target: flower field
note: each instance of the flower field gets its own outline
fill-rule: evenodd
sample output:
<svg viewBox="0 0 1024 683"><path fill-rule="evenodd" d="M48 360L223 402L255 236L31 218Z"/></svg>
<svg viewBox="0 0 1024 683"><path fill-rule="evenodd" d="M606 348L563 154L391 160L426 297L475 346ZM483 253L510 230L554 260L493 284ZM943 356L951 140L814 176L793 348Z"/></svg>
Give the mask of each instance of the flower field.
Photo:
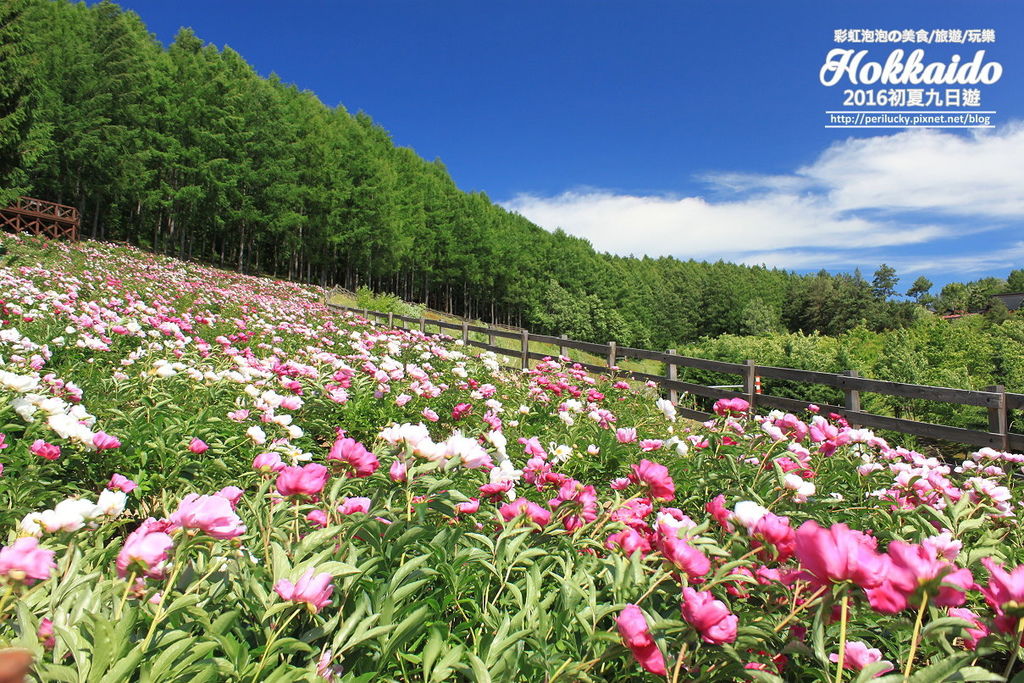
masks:
<svg viewBox="0 0 1024 683"><path fill-rule="evenodd" d="M982 449L948 462L907 450L809 406L806 414L753 414L741 399L719 401L708 424L686 422L649 387L591 374L553 358L524 373L448 338L386 328L326 310L318 288L245 276L100 243L50 243L7 236L0 275L0 642L0 667L30 667L30 681L736 681L998 681L1015 679L1024 624L1024 550L1018 522L1023 456Z"/></svg>

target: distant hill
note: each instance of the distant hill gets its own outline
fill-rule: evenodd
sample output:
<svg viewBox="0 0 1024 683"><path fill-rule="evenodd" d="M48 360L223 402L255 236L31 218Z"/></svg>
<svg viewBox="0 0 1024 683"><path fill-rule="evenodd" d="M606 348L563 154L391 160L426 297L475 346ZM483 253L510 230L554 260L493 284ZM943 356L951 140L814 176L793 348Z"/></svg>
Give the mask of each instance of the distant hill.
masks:
<svg viewBox="0 0 1024 683"><path fill-rule="evenodd" d="M780 270L662 258L627 258L597 253L586 240L546 230L494 204L485 194L460 192L439 160L425 161L409 148L398 147L368 115L325 106L314 94L258 74L231 48L217 49L184 28L167 49L154 39L138 16L106 1L89 7L60 0L10 0L0 8L0 31L5 49L0 55L0 201L26 193L79 207L85 236L125 240L153 251L276 276L355 289L361 285L453 313L586 339L664 348L708 335L800 330L838 334L862 322L875 329L906 325L915 315L913 304L887 301L892 293L857 275L802 276Z"/></svg>

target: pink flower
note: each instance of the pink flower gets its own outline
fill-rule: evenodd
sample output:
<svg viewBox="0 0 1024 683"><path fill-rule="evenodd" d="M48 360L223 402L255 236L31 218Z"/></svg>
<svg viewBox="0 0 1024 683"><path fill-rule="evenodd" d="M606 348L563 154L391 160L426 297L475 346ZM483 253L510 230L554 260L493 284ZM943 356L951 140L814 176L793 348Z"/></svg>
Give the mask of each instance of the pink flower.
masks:
<svg viewBox="0 0 1024 683"><path fill-rule="evenodd" d="M50 577L51 573L56 566L54 559L55 551L38 548L38 539L31 537L17 538L11 545L0 548L0 575L5 575L11 582L22 582L29 585L36 580L44 580Z"/></svg>
<svg viewBox="0 0 1024 683"><path fill-rule="evenodd" d="M547 525L550 521L551 516L551 512L535 503L524 498L520 498L499 508L499 512L506 523L520 516L525 516L532 522L542 527Z"/></svg>
<svg viewBox="0 0 1024 683"><path fill-rule="evenodd" d="M460 420L470 414L473 408L471 404L465 403L458 403L453 409L451 414L454 420Z"/></svg>
<svg viewBox="0 0 1024 683"><path fill-rule="evenodd" d="M648 452L658 450L662 448L664 441L657 439L645 439L640 442L641 451Z"/></svg>
<svg viewBox="0 0 1024 683"><path fill-rule="evenodd" d="M149 518L127 537L123 546L116 559L117 575L123 579L130 570L152 578L163 578L163 564L168 558L168 551L173 545L172 538L158 526L154 526L157 522L153 518Z"/></svg>
<svg viewBox="0 0 1024 683"><path fill-rule="evenodd" d="M619 547L627 556L639 551L643 557L651 550L651 545L647 538L630 527L619 532L610 535L605 542L605 548L612 549Z"/></svg>
<svg viewBox="0 0 1024 683"><path fill-rule="evenodd" d="M869 601L873 608L883 613L896 613L912 605L918 605L926 592L930 597L930 603L938 606L957 607L965 602L964 592L974 585L973 578L969 569L956 567L944 559L937 559L934 547L895 541L889 544L885 557L888 561L884 581L878 586L867 590Z"/></svg>
<svg viewBox="0 0 1024 683"><path fill-rule="evenodd" d="M310 523L311 525L322 528L327 526L328 520L325 510L315 509L306 514L306 518Z"/></svg>
<svg viewBox="0 0 1024 683"><path fill-rule="evenodd" d="M994 622L997 629L1003 633L1012 633L1016 631L1019 619L1024 616L1024 565L1018 566L1008 573L1002 565L988 557L980 560L990 574L988 586L980 586L982 594L996 615Z"/></svg>
<svg viewBox="0 0 1024 683"><path fill-rule="evenodd" d="M706 504L705 509L719 524L724 530L730 533L733 532L734 528L730 520L731 512L725 505L725 496L720 494Z"/></svg>
<svg viewBox="0 0 1024 683"><path fill-rule="evenodd" d="M671 535L665 535L659 534L656 543L658 549L668 561L680 571L693 578L698 578L707 574L711 566L710 561L705 554L685 541Z"/></svg>
<svg viewBox="0 0 1024 683"><path fill-rule="evenodd" d="M250 411L246 409L241 409L234 411L227 414L228 418L232 420L237 422L241 422L247 419L249 415Z"/></svg>
<svg viewBox="0 0 1024 683"><path fill-rule="evenodd" d="M407 469L405 464L398 460L395 460L390 467L389 475L392 480L396 482L405 482L407 478Z"/></svg>
<svg viewBox="0 0 1024 683"><path fill-rule="evenodd" d="M118 473L114 473L107 485L107 488L111 490L118 490L125 493L129 493L137 488L137 483L130 479Z"/></svg>
<svg viewBox="0 0 1024 683"><path fill-rule="evenodd" d="M231 505L232 509L236 508L237 504L244 492L244 490L236 486L229 486L223 488L215 494L228 500Z"/></svg>
<svg viewBox="0 0 1024 683"><path fill-rule="evenodd" d="M644 616L640 609L636 605L627 604L617 617L616 622L618 630L624 642L643 669L656 675L665 676L667 672L663 655L654 641Z"/></svg>
<svg viewBox="0 0 1024 683"><path fill-rule="evenodd" d="M845 524L838 523L827 529L821 527L814 520L807 520L797 530L795 536L794 554L806 571L806 577L816 588L831 582L851 581L862 588L875 588L883 582L887 559L876 551L876 540L860 531L852 530Z"/></svg>
<svg viewBox="0 0 1024 683"><path fill-rule="evenodd" d="M725 398L717 400L713 407L714 412L718 415L723 416L734 415L739 415L747 412L750 407L749 403L744 399L736 397L737 398Z"/></svg>
<svg viewBox="0 0 1024 683"><path fill-rule="evenodd" d="M294 585L286 579L281 579L274 584L274 589L282 599L300 603L305 603L310 612L315 613L331 602L329 599L333 591L331 583L333 578L331 574L325 572L316 574L314 568L309 568Z"/></svg>
<svg viewBox="0 0 1024 683"><path fill-rule="evenodd" d="M340 514L349 515L359 513L368 513L371 506L371 499L366 497L345 497L337 509Z"/></svg>
<svg viewBox="0 0 1024 683"><path fill-rule="evenodd" d="M547 455L538 438L539 437L532 437L528 439L521 437L517 441L523 445L525 454L529 456L543 459L547 459Z"/></svg>
<svg viewBox="0 0 1024 683"><path fill-rule="evenodd" d="M253 462L253 469L264 473L275 472L279 472L286 467L279 454L275 452L265 452L256 456Z"/></svg>
<svg viewBox="0 0 1024 683"><path fill-rule="evenodd" d="M283 468L279 473L275 483L277 491L283 496L317 496L323 491L329 476L328 468L318 463L308 463L302 467L290 466Z"/></svg>
<svg viewBox="0 0 1024 683"><path fill-rule="evenodd" d="M456 513L460 515L473 514L479 510L480 502L478 498L471 498L469 501L456 504L455 509Z"/></svg>
<svg viewBox="0 0 1024 683"><path fill-rule="evenodd" d="M104 450L115 449L121 446L121 442L115 437L104 432L100 431L95 433L92 438L92 445L98 450Z"/></svg>
<svg viewBox="0 0 1024 683"><path fill-rule="evenodd" d="M30 450L33 454L48 460L57 460L61 454L61 450L59 446L47 442L41 439L37 439L30 445Z"/></svg>
<svg viewBox="0 0 1024 683"><path fill-rule="evenodd" d="M751 536L756 547L766 543L774 548L773 556L762 559L766 562L769 558L779 562L784 562L792 556L795 544L795 532L790 525L789 518L768 513L756 523L751 531Z"/></svg>
<svg viewBox="0 0 1024 683"><path fill-rule="evenodd" d="M242 535L246 529L240 518L235 514L229 501L221 496L199 495L192 492L182 499L176 511L171 515L170 520L174 526L190 529L197 529L217 539L231 539Z"/></svg>
<svg viewBox="0 0 1024 683"><path fill-rule="evenodd" d="M675 495L674 483L666 467L645 459L632 466L632 473L631 478L638 482L646 484L650 489L651 496L656 499L668 501L673 499Z"/></svg>
<svg viewBox="0 0 1024 683"><path fill-rule="evenodd" d="M439 421L439 417L436 412L429 408L425 408L421 413L424 418L430 421L435 422Z"/></svg>
<svg viewBox="0 0 1024 683"><path fill-rule="evenodd" d="M46 649L52 649L55 645L54 629L52 620L44 617L40 622L40 624L37 630L37 636L42 646Z"/></svg>
<svg viewBox="0 0 1024 683"><path fill-rule="evenodd" d="M706 591L698 591L686 586L683 590L683 601L681 605L682 617L698 631L705 642L713 644L721 644L734 642L737 636L738 617L732 614L724 603L715 599L711 593Z"/></svg>
<svg viewBox="0 0 1024 683"><path fill-rule="evenodd" d="M612 480L609 484L610 488L614 490L623 490L627 488L633 482L627 477L622 477Z"/></svg>
<svg viewBox="0 0 1024 683"><path fill-rule="evenodd" d="M360 443L351 438L338 436L327 457L329 461L341 461L347 464L351 469L347 476L359 478L369 477L379 468L379 462L375 455L369 451Z"/></svg>
<svg viewBox="0 0 1024 683"><path fill-rule="evenodd" d="M193 437L188 447L191 452L195 454L201 454L208 450L209 446L203 441L197 437Z"/></svg>
<svg viewBox="0 0 1024 683"><path fill-rule="evenodd" d="M616 431L616 438L619 442L624 444L634 442L637 440L637 432L635 428L618 428Z"/></svg>
<svg viewBox="0 0 1024 683"><path fill-rule="evenodd" d="M947 611L949 616L962 619L970 623L964 627L966 634L964 637L964 645L967 649L972 650L976 649L978 641L989 634L989 629L982 622L979 615L968 609L964 608L951 608Z"/></svg>
<svg viewBox="0 0 1024 683"><path fill-rule="evenodd" d="M858 671L862 670L867 666L876 662L883 662L887 667L880 670L872 677L878 677L895 669L890 661L882 661L882 652L876 648L868 648L865 643L858 641L846 641L843 669ZM838 663L838 654L833 653L828 656L833 663Z"/></svg>

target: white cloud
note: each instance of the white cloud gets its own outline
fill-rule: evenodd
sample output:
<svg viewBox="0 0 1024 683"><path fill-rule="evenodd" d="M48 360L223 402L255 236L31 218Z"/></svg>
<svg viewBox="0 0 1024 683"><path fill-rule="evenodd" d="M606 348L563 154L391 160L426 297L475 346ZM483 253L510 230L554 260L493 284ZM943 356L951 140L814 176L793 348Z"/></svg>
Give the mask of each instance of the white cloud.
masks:
<svg viewBox="0 0 1024 683"><path fill-rule="evenodd" d="M906 258L904 247L963 236L966 218L975 233L1024 218L1024 132L1024 125L1009 125L998 131L966 136L948 132L915 130L868 138L852 138L832 145L813 163L786 175L714 174L703 177L713 188L714 201L697 196L633 195L591 189L570 191L551 197L521 194L503 204L548 229L562 228L568 233L589 239L597 249L620 254L676 255L684 258L717 259L794 268L843 267L887 261L904 263L909 270L943 262L963 273L980 264L966 256L934 260Z"/></svg>

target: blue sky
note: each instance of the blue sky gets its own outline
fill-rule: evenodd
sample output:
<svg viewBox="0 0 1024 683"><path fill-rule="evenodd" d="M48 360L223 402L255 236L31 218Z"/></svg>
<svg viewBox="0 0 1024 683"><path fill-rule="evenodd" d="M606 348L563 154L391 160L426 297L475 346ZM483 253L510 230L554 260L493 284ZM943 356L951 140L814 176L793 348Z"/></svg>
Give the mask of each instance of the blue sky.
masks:
<svg viewBox="0 0 1024 683"><path fill-rule="evenodd" d="M126 0L119 4L138 13L161 41L168 42L180 26L191 26L204 40L236 49L258 70L316 92L325 103L368 112L401 144L430 159L440 156L461 188L480 191L546 226L584 235L604 251L764 263L802 270L871 270L882 261L896 265L905 287L922 272L938 283L1005 272L1024 265L1024 146L1024 9L1009 0L862 2L610 1L381 0L374 2ZM982 110L997 110L990 132L824 129L824 110L842 108L841 87L825 88L817 75L837 28L994 28L997 42L989 45L926 46L927 61L944 60L956 52L968 59L981 47L1005 69L999 82L982 88ZM871 59L882 60L894 46L869 46Z"/></svg>

